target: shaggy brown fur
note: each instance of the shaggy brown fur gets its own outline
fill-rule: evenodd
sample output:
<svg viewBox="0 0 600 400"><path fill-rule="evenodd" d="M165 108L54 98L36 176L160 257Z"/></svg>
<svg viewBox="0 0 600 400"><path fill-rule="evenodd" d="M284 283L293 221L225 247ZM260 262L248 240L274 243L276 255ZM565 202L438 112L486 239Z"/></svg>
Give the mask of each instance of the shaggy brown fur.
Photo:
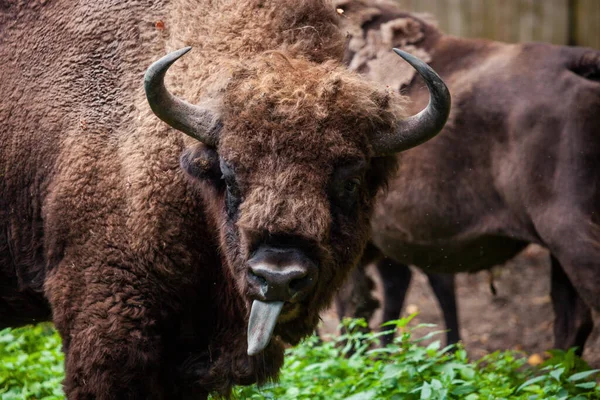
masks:
<svg viewBox="0 0 600 400"><path fill-rule="evenodd" d="M556 347L583 346L592 326L590 307L600 311L600 185L600 144L597 133L600 119L600 52L590 49L540 44L510 44L445 36L430 22L416 15L403 12L389 1L338 1L344 11L344 29L353 33L345 56L349 65L371 79L388 84L411 95L416 110L427 101L426 93L412 73L390 82L381 72L389 63L381 55L382 48L397 46L420 55L430 54L431 64L447 82L453 97L453 111L444 132L434 140L399 157L399 175L390 184L390 193L381 199L372 224L374 243L387 258L378 263L385 290L384 320L398 318L411 275L406 263L424 267L444 310L451 343L459 339L452 277L431 273L480 270L504 263L530 242L546 246L552 254L552 298L556 313L555 328ZM368 293L352 294L347 302L370 304ZM368 288L359 273L357 290ZM368 317L374 311L361 309L361 316Z"/></svg>
<svg viewBox="0 0 600 400"><path fill-rule="evenodd" d="M391 130L402 113L402 98L347 71L341 63L345 41L337 26L338 16L331 5L323 1L130 0L126 2L33 1L0 3L0 57L3 61L0 83L0 254L0 326L18 325L51 318L62 335L66 357L65 393L69 399L203 398L212 390L226 396L233 384L248 384L274 378L283 361L283 341L294 343L314 329L320 310L325 307L366 244L374 196L394 168L394 157L373 158L369 139L374 132ZM253 245L262 238L278 236L308 243L319 266L319 280L313 295L301 307L296 317L278 325L275 338L261 355L246 356L246 337L248 306L245 265ZM145 68L162 55L185 44L195 48L172 68L166 85L179 96L214 107L225 123L218 149L209 149L165 126L150 111L143 96L141 80ZM355 203L338 205L336 191L349 167L360 180ZM235 172L239 201L235 204L222 181L219 159Z"/></svg>

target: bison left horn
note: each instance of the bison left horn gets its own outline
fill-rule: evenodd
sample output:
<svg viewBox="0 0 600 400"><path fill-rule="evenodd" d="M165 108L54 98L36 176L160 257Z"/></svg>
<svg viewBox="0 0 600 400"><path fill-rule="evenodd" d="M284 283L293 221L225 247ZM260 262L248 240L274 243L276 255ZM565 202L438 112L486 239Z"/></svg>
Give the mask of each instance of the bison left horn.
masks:
<svg viewBox="0 0 600 400"><path fill-rule="evenodd" d="M210 146L216 146L218 142L218 136L222 125L215 113L205 108L191 104L170 94L164 84L164 77L167 71L172 64L192 48L186 47L170 53L152 64L147 70L145 75L144 84L147 99L152 110L159 118L174 128Z"/></svg>
<svg viewBox="0 0 600 400"><path fill-rule="evenodd" d="M430 97L428 106L416 115L399 121L394 131L378 134L372 142L374 153L378 156L389 155L409 149L423 143L437 135L443 128L449 115L451 103L450 94L444 82L434 70L424 62L416 57L399 49L392 50L416 69L424 80L429 90Z"/></svg>

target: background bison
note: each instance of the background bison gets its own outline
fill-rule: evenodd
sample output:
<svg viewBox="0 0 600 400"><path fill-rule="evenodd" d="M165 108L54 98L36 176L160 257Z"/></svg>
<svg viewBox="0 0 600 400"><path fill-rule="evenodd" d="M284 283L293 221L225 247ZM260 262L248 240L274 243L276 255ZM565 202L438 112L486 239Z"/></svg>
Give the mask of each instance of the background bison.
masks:
<svg viewBox="0 0 600 400"><path fill-rule="evenodd" d="M339 15L325 1L168 1L66 2L16 2L1 5L0 136L0 326L17 325L51 318L62 335L66 360L65 394L70 398L203 398L211 391L227 394L231 386L274 378L282 363L284 342L295 343L314 329L319 313L328 303L366 244L374 196L395 168L394 154L427 140L441 130L449 110L448 90L435 74L416 59L406 56L424 75L433 93L430 105L419 115L403 119L404 98L351 72L341 62L345 40L337 25ZM166 85L181 97L170 94L163 81L166 71L187 49L172 52L152 65L145 77L146 94L153 112L183 134L164 125L150 111L141 87L144 68L171 49L180 49L189 44L195 49L173 66Z"/></svg>
<svg viewBox="0 0 600 400"><path fill-rule="evenodd" d="M399 174L390 184L390 191L379 203L372 225L374 246L362 262L376 261L384 289L383 321L398 317L411 276L407 264L419 265L427 272L433 289L441 303L450 332L448 338L451 343L459 339L452 276L433 272L477 271L505 262L531 242L549 248L552 258L551 293L555 314L555 346L565 348L576 345L582 348L592 328L591 308L600 309L600 218L600 190L596 183L600 176L600 144L596 133L600 119L600 52L589 49L535 44L512 45L481 40L462 39L442 34L432 23L398 10L393 4L385 2L339 1L339 5L344 11L346 28L351 34L346 59L352 69L410 95L417 108L425 99L420 85L412 73L390 76L385 73L388 57L381 50L392 45L402 47L428 60L448 83L455 105L444 134L426 145L399 156ZM355 287L344 290L346 298L339 301L342 313L370 317L374 308L363 273L359 269L352 281Z"/></svg>

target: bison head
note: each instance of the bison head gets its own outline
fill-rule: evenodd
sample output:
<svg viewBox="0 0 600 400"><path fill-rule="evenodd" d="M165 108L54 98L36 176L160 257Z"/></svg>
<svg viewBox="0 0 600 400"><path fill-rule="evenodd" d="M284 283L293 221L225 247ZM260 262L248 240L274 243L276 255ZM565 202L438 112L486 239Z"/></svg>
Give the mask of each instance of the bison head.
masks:
<svg viewBox="0 0 600 400"><path fill-rule="evenodd" d="M218 222L222 253L248 308L248 355L254 355L264 350L274 334L293 344L312 332L318 321L318 313L328 304L350 270L357 262L369 236L369 220L376 192L385 183L395 164L393 155L430 139L441 130L449 114L450 98L444 83L427 65L409 54L394 50L423 76L431 93L429 106L416 116L403 118L401 97L362 79L334 62L315 63L304 59L293 59L282 53L269 53L244 62L232 70L219 100L219 113L186 102L171 95L164 86L163 78L170 65L190 49L186 48L167 55L148 69L145 82L147 97L154 113L165 122L202 142L183 153L181 165L191 176L208 184L209 200Z"/></svg>

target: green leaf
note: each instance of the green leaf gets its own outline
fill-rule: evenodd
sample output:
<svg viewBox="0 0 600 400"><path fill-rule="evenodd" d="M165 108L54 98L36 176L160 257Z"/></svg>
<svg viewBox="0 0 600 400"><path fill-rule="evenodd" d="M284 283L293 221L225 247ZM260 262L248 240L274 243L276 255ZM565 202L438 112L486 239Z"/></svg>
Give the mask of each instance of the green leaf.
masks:
<svg viewBox="0 0 600 400"><path fill-rule="evenodd" d="M438 326L436 324L428 323L421 323L413 327L413 331L414 330L425 328L430 328ZM447 332L447 330L443 331L446 332Z"/></svg>
<svg viewBox="0 0 600 400"><path fill-rule="evenodd" d="M472 393L477 390L477 387L476 387L472 385L467 384L465 385L457 386L457 387L453 389L451 393L458 396L464 395Z"/></svg>
<svg viewBox="0 0 600 400"><path fill-rule="evenodd" d="M407 326L410 321L418 315L418 313L414 313L410 315L410 316L402 318L401 319L388 321L380 325L381 327L394 326L398 328L402 328Z"/></svg>
<svg viewBox="0 0 600 400"><path fill-rule="evenodd" d="M456 351L455 355L459 361L466 361L467 359L467 354L465 350L464 349L460 349Z"/></svg>
<svg viewBox="0 0 600 400"><path fill-rule="evenodd" d="M528 380L518 387L516 391L517 393L519 392L528 386L532 385L538 382L540 382L547 379L548 378L544 375L543 375Z"/></svg>
<svg viewBox="0 0 600 400"><path fill-rule="evenodd" d="M426 350L429 351L435 350L436 352L441 347L441 343L440 340L437 340L433 342L426 347Z"/></svg>
<svg viewBox="0 0 600 400"><path fill-rule="evenodd" d="M565 368L564 367L553 370L548 374L553 377L556 381L560 381L560 378L563 373L565 370Z"/></svg>
<svg viewBox="0 0 600 400"><path fill-rule="evenodd" d="M475 370L469 367L464 367L459 370L459 374L460 374L462 378L468 381L473 380L473 379L475 375Z"/></svg>
<svg viewBox="0 0 600 400"><path fill-rule="evenodd" d="M438 330L427 333L426 335L425 335L417 339L412 340L417 343L423 341L425 341L429 339L439 335L445 332L444 330Z"/></svg>
<svg viewBox="0 0 600 400"><path fill-rule="evenodd" d="M439 391L443 386L441 382L437 379L433 378L435 379L432 379L430 384L433 389L437 391Z"/></svg>
<svg viewBox="0 0 600 400"><path fill-rule="evenodd" d="M404 371L404 368L401 366L393 364L389 364L384 367L383 371L383 375L380 379L385 380L399 377Z"/></svg>
<svg viewBox="0 0 600 400"><path fill-rule="evenodd" d="M584 389L592 389L596 387L598 383L594 382L583 382L585 383L581 383L575 384L576 387Z"/></svg>
<svg viewBox="0 0 600 400"><path fill-rule="evenodd" d="M377 393L376 390L368 390L370 391L361 392L345 398L345 400L372 400L378 398L376 397Z"/></svg>
<svg viewBox="0 0 600 400"><path fill-rule="evenodd" d="M593 370L585 371L573 374L566 380L573 382L584 379L600 371L599 369L595 369Z"/></svg>
<svg viewBox="0 0 600 400"><path fill-rule="evenodd" d="M432 392L430 385L426 382L425 382L421 388L420 399L422 400L426 400L431 398Z"/></svg>

